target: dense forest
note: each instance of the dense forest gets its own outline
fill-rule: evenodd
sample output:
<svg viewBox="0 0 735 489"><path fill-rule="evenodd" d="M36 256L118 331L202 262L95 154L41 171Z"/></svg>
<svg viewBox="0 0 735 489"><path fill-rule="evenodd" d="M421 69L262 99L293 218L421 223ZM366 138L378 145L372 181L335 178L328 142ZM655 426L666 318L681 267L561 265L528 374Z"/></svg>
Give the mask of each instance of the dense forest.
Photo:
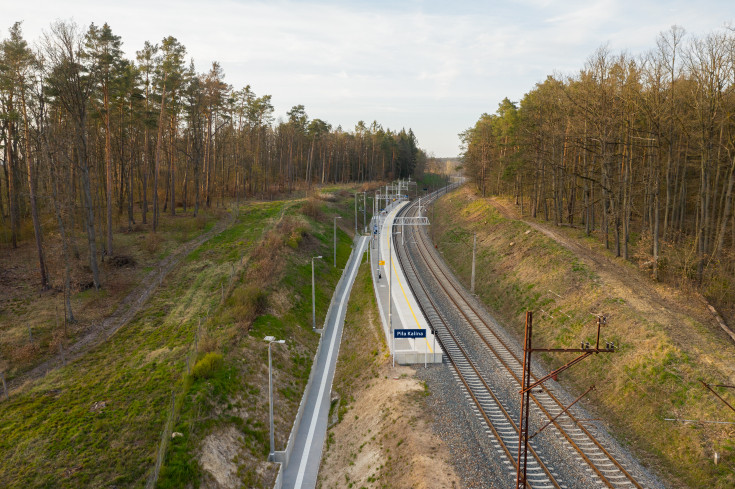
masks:
<svg viewBox="0 0 735 489"><path fill-rule="evenodd" d="M731 308L735 301L735 213L732 206L735 178L735 34L727 29L699 37L687 36L682 28L675 26L659 35L653 49L639 56L612 53L607 46L600 47L588 59L583 68L573 76L550 76L527 93L518 104L504 99L495 114L483 114L474 126L462 133L465 169L482 195L501 194L511 196L524 213L562 225L579 226L588 235L595 235L614 253L648 268L656 279L696 285L721 307Z"/></svg>
<svg viewBox="0 0 735 489"><path fill-rule="evenodd" d="M57 284L65 274L68 291L70 258L80 256L75 237L85 236L91 280L95 288L100 288L98 261L114 254L113 229L147 225L155 233L161 213L198 212L201 206L224 206L226 200L270 196L326 183L357 182L411 176L427 159L411 130L392 131L360 121L352 132L308 117L303 104L292 107L285 120L275 120L271 95L256 95L249 85L237 90L225 82L223 68L215 61L206 73L197 73L193 60L187 60L186 48L175 37L167 37L157 44L146 42L131 60L124 57L121 38L106 24L85 29L71 22L55 22L33 47L23 38L21 23L14 23L0 47L0 220L0 241L15 249L21 239L35 239L41 289L52 284L44 257L44 232L62 241L67 270L56 273Z"/></svg>

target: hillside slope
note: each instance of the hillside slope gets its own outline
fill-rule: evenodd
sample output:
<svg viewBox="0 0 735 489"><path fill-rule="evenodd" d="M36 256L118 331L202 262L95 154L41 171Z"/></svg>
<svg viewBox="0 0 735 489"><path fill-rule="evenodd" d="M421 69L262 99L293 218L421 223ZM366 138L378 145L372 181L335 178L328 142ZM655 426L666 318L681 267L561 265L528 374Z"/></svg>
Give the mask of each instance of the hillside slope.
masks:
<svg viewBox="0 0 735 489"><path fill-rule="evenodd" d="M664 418L735 421L735 415L702 386L700 382L735 385L735 345L700 298L651 281L631 264L615 258L576 229L556 228L546 223L521 221L513 206L500 200L478 198L466 186L436 203L434 241L458 275L469 285L472 235L477 232L477 294L518 338L522 338L525 310L534 310L534 345L554 347L578 347L581 341L594 341L597 313L608 317L602 341L613 340L621 349L613 355L599 355L566 372L560 379L570 390L581 392L594 383L598 388L586 399L588 408L609 422L613 432L633 449L645 464L660 472L673 487L733 487L735 483L735 425L678 423ZM572 357L543 357L549 367L561 365ZM722 456L720 465L713 464L714 451ZM723 391L721 395L734 402L734 394Z"/></svg>
<svg viewBox="0 0 735 489"><path fill-rule="evenodd" d="M273 348L276 447L285 445L309 372L318 337L311 329L311 257L323 254L329 260L316 260L316 319L321 323L350 251L351 237L343 227L337 230L337 266L332 267L333 215L345 215L346 230L351 231L353 197L343 186L309 199L242 203L208 241L198 246L175 266L130 321L110 337L37 380L32 380L0 402L0 487L57 487L61 488L148 487L157 466L162 466L156 488L190 488L272 487L276 466L266 461L269 449L268 418L268 357L265 336L273 335L288 342Z"/></svg>

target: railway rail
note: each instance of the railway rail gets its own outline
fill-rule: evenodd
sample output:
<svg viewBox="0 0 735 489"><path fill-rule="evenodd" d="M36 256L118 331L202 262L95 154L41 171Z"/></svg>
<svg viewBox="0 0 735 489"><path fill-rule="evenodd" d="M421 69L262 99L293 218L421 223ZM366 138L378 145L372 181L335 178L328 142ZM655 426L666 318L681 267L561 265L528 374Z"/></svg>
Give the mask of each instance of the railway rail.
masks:
<svg viewBox="0 0 735 489"><path fill-rule="evenodd" d="M413 226L406 226L407 247L396 247L398 258L419 304L436 334L459 380L488 428L488 432L499 455L507 459L506 466L516 467L515 455L518 449L518 427L516 422L520 400L503 400L495 394L489 383L486 364L490 363L503 371L506 382L510 383L516 393L520 390L523 366L520 354L496 329L494 325L484 319L480 307L438 259L426 233ZM552 432L582 466L577 471L588 474L589 480L597 486L615 489L643 488L636 478L571 411L562 412L567 408L550 388L542 384L530 395L533 403L532 415L543 424L549 423ZM527 468L527 486L533 489L562 488L567 487L557 469L546 462L554 457L545 456L535 440L531 440ZM466 346L468 334L482 343L484 350L479 354ZM449 309L440 305L431 288L438 290L452 304ZM402 213L408 216L415 215L418 207L413 203L403 209ZM418 266L430 272L430 281L418 270ZM458 322L463 331L457 331Z"/></svg>

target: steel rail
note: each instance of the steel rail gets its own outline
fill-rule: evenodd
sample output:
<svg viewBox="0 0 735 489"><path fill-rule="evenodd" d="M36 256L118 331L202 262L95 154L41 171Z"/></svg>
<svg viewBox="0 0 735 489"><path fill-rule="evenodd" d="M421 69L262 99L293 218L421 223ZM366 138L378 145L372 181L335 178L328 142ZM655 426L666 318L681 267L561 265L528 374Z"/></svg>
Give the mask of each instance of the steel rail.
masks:
<svg viewBox="0 0 735 489"><path fill-rule="evenodd" d="M453 296L457 296L472 312L482 324L515 360L520 364L518 357L481 317L475 308L464 298L462 293L454 284L452 279L442 268L428 251L428 247L425 243L427 237L419 232L420 241L424 248L424 252L420 254L441 287L460 313L488 347L496 358L506 367L516 381L520 384L520 380L514 368L507 364L492 346ZM640 485L586 428L580 424L570 412L566 415L576 426L595 446L628 480L622 483L632 484L638 488L643 489ZM568 431L558 423L554 421L554 425L578 453L607 486L613 488L617 486L609 480L578 444L572 438ZM532 394L531 398L550 420L553 416L538 398ZM546 386L542 385L545 394L560 408L565 407ZM438 270L452 286L454 294L449 291L434 269ZM425 256L430 256L434 266L429 263ZM534 379L539 378L532 374ZM418 240L413 240L418 244Z"/></svg>
<svg viewBox="0 0 735 489"><path fill-rule="evenodd" d="M517 461L510 451L504 437L499 433L478 396L482 394L487 394L492 398L494 406L500 411L505 419L505 423L513 429L514 435L518 434L518 428L511 416L494 393L472 360L460 341L448 326L447 322L422 282L416 279L412 281L407 278L408 286L416 297L419 307L432 324L434 330L437 334L439 342L458 376L474 403L486 424L492 431L496 440L502 448L513 467L517 468ZM535 485L543 484L547 488L549 483L556 489L562 489L554 476L533 447L529 447L534 460L549 481L534 481ZM476 387L472 387L461 363L466 363L478 381L482 384L483 390L479 393L475 393ZM417 277L416 268L412 258L404 251L405 257L412 268L403 267L404 271ZM428 304L424 304L420 299L412 282L420 285L422 294ZM405 263L400 251L397 253L399 262L402 267ZM431 314L426 309L426 305L430 306L435 313ZM455 358L456 353L452 355L451 350L457 350L460 358ZM439 320L439 325L430 320L434 317ZM526 484L531 488L533 487L531 482L527 480ZM510 436L510 440L515 441L517 436ZM395 249L400 250L400 246Z"/></svg>
<svg viewBox="0 0 735 489"><path fill-rule="evenodd" d="M438 284L468 324L472 327L494 356L506 369L520 385L520 380L515 368L508 363L478 328L475 321L470 318L465 309L469 309L481 324L517 363L519 370L521 362L516 354L482 318L480 314L464 296L463 292L455 284L453 278L446 273L433 255L428 251L429 247L425 242L428 238L426 234L409 227L410 232L414 235L419 234L419 239L412 240L416 243L419 254L435 278ZM556 417L543 405L542 401L532 394L533 401L553 423L558 430L607 486L613 488L620 485L633 484L637 489L643 488L635 479L595 437L568 411L567 416L572 422L587 438L618 470L628 480L620 482L610 481L584 451L572 438L565 428L555 421ZM565 408L564 404L542 383L541 387L546 395L561 409ZM446 282L450 283L453 290L447 290ZM406 208L406 213L415 206L411 205ZM441 280L440 273L446 280ZM460 302L465 303L464 309ZM539 378L532 374L533 378Z"/></svg>

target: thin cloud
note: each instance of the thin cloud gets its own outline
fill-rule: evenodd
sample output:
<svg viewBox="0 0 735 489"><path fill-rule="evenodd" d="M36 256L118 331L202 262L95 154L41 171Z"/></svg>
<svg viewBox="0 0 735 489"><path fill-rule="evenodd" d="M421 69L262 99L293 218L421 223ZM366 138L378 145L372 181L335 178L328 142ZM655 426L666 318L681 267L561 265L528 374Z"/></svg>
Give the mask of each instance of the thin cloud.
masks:
<svg viewBox="0 0 735 489"><path fill-rule="evenodd" d="M158 42L166 35L175 35L187 48L199 71L207 71L215 59L222 64L227 82L238 88L249 84L258 95L272 94L277 117L283 117L293 105L304 104L310 117L325 119L336 127L353 128L358 120L377 121L387 128L412 127L422 146L439 156L456 155L458 148L457 134L473 124L482 112L493 112L504 96L517 101L550 72L573 73L598 46L609 41L612 51L627 50L634 55L653 46L657 33L676 23L695 33L712 31L733 18L721 16L732 9L729 1L704 1L697 4L677 0L653 2L598 0L587 1L521 0L501 2L465 2L415 1L409 2L279 1L274 2L218 0L205 2L191 0L107 2L78 0L64 2L48 1L14 2L4 7L5 30L16 20L25 20L24 33L29 40L37 39L53 20L73 18L81 25L109 22L114 32L122 37L127 55L131 58L146 40Z"/></svg>

